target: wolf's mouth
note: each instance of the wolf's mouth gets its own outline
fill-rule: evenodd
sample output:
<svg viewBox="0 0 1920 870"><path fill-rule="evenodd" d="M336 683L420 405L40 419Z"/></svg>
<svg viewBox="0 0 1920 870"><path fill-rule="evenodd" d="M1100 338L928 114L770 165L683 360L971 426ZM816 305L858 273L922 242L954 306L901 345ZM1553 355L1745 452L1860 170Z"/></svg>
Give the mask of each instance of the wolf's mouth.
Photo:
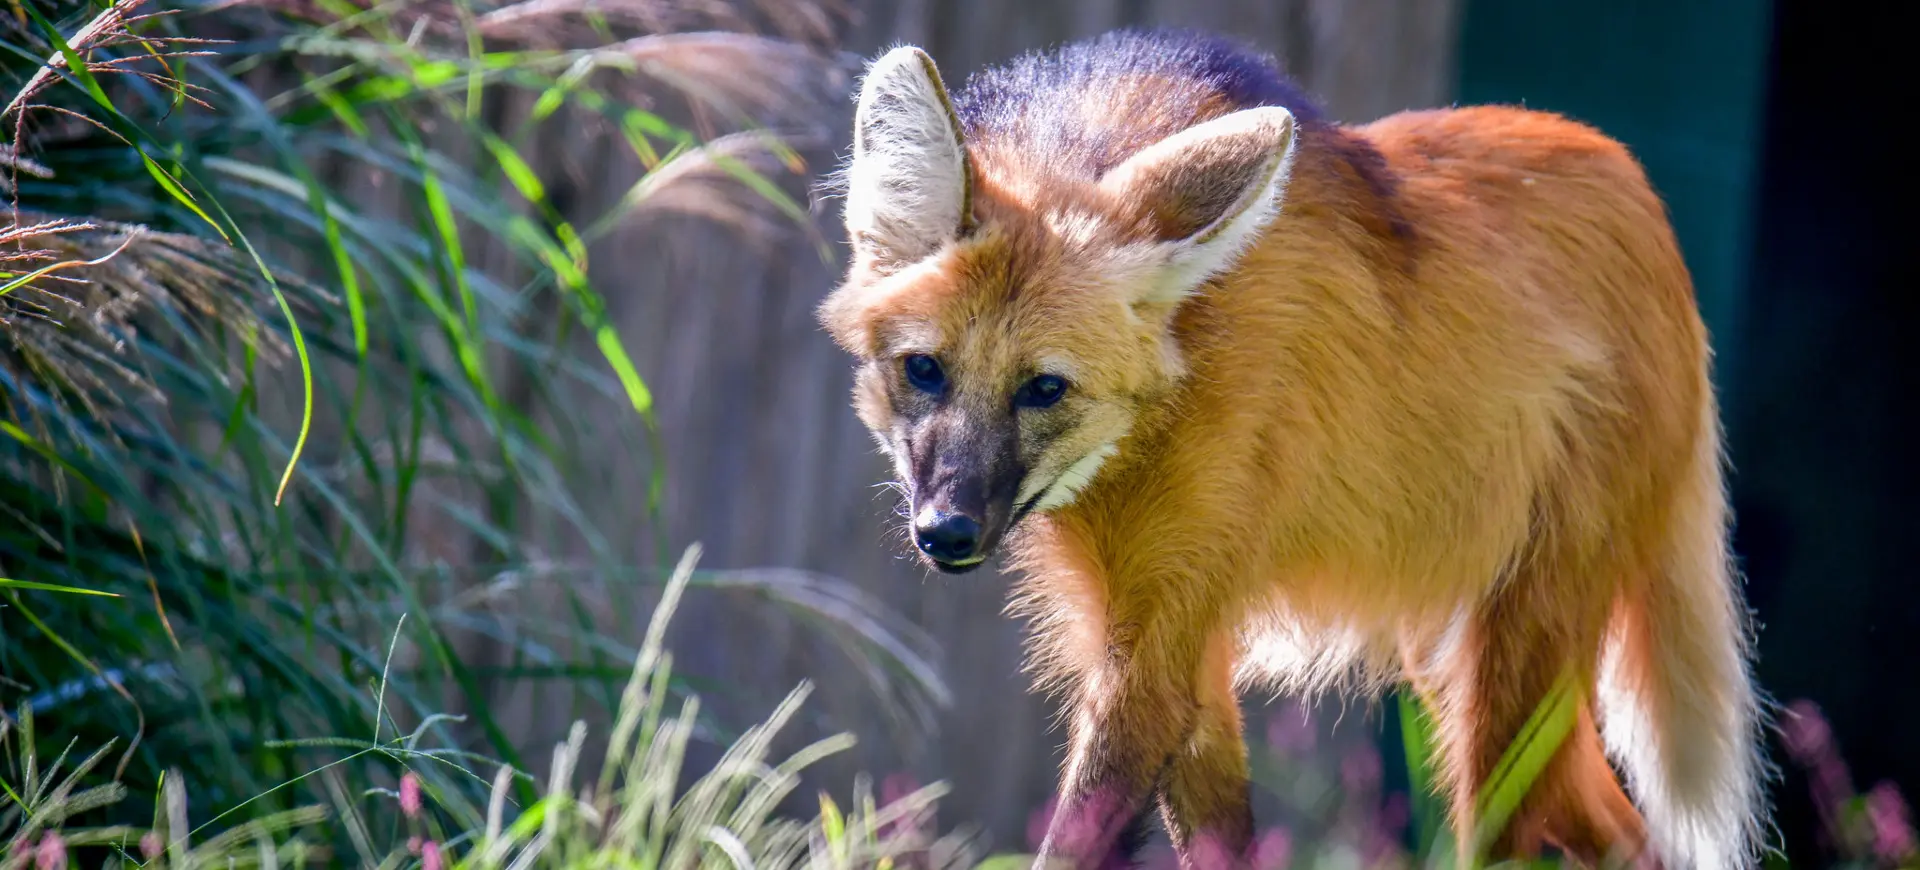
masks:
<svg viewBox="0 0 1920 870"><path fill-rule="evenodd" d="M974 557L963 561L951 562L945 561L923 554L923 558L944 574L957 575L969 573L976 569L986 562L990 553Z"/></svg>
<svg viewBox="0 0 1920 870"><path fill-rule="evenodd" d="M1016 506L1007 524L1007 531L1010 531L1019 525L1046 497L1054 488L1059 481L1055 481L1042 489L1032 497Z"/></svg>
<svg viewBox="0 0 1920 870"><path fill-rule="evenodd" d="M996 530L988 530L978 551L964 559L954 560L941 559L923 551L918 553L922 558L943 574L956 575L970 573L988 561L997 551L1001 542L1027 519L1055 487L1051 484L1028 499L1013 506L1005 523Z"/></svg>

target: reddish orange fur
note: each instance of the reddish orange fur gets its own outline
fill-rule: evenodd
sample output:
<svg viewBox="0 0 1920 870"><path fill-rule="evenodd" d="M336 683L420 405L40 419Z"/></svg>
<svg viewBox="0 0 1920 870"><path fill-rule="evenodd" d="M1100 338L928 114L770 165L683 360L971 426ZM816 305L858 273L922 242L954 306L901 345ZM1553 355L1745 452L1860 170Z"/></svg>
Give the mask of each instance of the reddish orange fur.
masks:
<svg viewBox="0 0 1920 870"><path fill-rule="evenodd" d="M1611 639L1624 679L1643 678L1669 654L1649 603L1686 594L1714 602L1719 576L1679 576L1673 567L1725 542L1707 530L1719 516L1717 439L1706 336L1666 213L1636 161L1612 138L1556 115L1498 106L1401 113L1357 128L1302 122L1283 209L1229 272L1179 304L1117 306L1125 279L1102 269L1130 245L1167 234L1167 203L1143 202L1098 184L1063 181L1017 141L969 142L978 230L920 264L898 265L867 249L821 313L836 338L864 361L854 402L867 425L887 432L900 400L888 367L905 334L939 347L961 396L997 388L1043 353L1072 358L1086 400L1075 420L1128 419L1117 453L1070 505L1030 518L1009 543L1024 578L1012 608L1033 620L1032 661L1042 685L1065 690L1072 749L1050 852L1084 861L1097 859L1115 822L1156 794L1184 863L1246 854L1252 835L1236 689L1257 681L1310 690L1356 675L1362 688L1409 680L1435 713L1447 796L1463 843L1483 780L1557 675L1569 667L1592 688ZM1585 863L1641 854L1649 835L1603 752L1591 688L1574 731L1496 847L1496 857L1529 855L1552 843ZM1093 214L1097 232L1061 216Z"/></svg>

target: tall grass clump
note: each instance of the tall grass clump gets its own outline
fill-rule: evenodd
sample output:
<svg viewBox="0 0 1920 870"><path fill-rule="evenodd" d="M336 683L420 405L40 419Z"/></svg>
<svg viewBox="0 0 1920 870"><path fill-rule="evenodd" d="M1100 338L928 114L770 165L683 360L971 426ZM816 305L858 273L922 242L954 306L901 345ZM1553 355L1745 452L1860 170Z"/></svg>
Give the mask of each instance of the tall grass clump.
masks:
<svg viewBox="0 0 1920 870"><path fill-rule="evenodd" d="M365 806L401 776L392 741L480 753L518 771L529 768L486 700L505 681L551 677L579 684L575 697L613 708L635 649L593 619L654 597L667 575L651 392L611 319L587 250L637 212L678 210L760 231L767 214L799 213L779 176L822 123L818 105L841 103L845 63L819 47L833 10L818 3L704 4L309 0L203 3L150 0L19 0L0 5L0 194L0 621L0 705L34 718L32 753L53 758L71 746L114 746L75 786L122 783L126 799L87 808L89 824L143 824L168 782L180 782L205 818L249 819L315 804ZM703 578L758 588L852 643L864 670L908 703L939 695L923 642L855 591L768 574ZM533 167L538 133L554 126L623 143L643 168L611 211L585 215ZM620 408L616 435L655 475L618 516L585 516L577 495L604 482L578 433ZM442 806L485 805L492 780L450 760L412 771ZM561 606L517 607L513 597L537 579ZM471 664L473 648L506 649L486 672ZM511 781L515 801L538 799L532 780Z"/></svg>
<svg viewBox="0 0 1920 870"><path fill-rule="evenodd" d="M841 734L810 744L783 758L773 752L773 742L807 697L809 686L796 687L765 721L746 730L713 765L689 779L685 753L697 728L698 698L672 701L667 690L673 662L662 646L667 623L691 574L698 547L683 557L650 624L594 780L576 788L588 731L577 722L567 740L555 748L541 799L510 819L503 814L513 770L500 769L484 818L464 818L465 832L449 838L426 814L426 802L403 783L396 800L412 831L405 847L410 854L441 854L449 868L570 867L883 868L901 866L939 868L972 866L971 843L965 836L939 836L924 825L933 800L946 790L932 785L878 804L867 782L859 782L846 809L822 793L817 817L784 819L776 811L801 783L800 775L807 766L853 745L852 735Z"/></svg>
<svg viewBox="0 0 1920 870"><path fill-rule="evenodd" d="M94 808L123 802L128 791L117 783L83 787L83 778L111 755L107 747L77 761L64 752L42 768L30 710L0 724L0 747L14 749L0 783L11 802L0 807L0 866L66 866L71 861L102 856L106 865L156 868L322 866L457 868L742 868L845 870L894 867L957 868L973 866L972 842L963 835L939 836L926 825L931 804L944 787L927 787L878 803L865 782L857 783L847 808L822 793L818 814L806 819L784 818L777 812L809 765L853 744L851 735L839 734L780 757L771 744L807 697L808 686L799 686L762 722L746 730L712 767L696 772L685 769L686 751L698 726L698 698L671 692L672 657L664 650L665 627L693 576L698 547L688 549L668 582L625 686L596 778L579 785L588 730L581 722L554 751L545 777L498 765L484 809L432 789L422 769L447 764L478 774L462 755L422 748L416 735L378 743L363 750L394 762L401 771L395 790L368 790L373 802L337 801L346 852L308 836L329 813L323 805L252 816L208 836L209 821L195 825L178 775L167 779L149 825L71 827L68 821ZM524 781L537 787L537 800L520 805L514 786Z"/></svg>

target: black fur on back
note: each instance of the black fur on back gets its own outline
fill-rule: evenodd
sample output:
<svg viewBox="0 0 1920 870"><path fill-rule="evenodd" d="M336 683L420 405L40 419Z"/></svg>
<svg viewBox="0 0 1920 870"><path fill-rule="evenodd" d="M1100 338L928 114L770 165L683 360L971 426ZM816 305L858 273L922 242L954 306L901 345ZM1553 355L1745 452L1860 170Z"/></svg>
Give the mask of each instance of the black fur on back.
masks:
<svg viewBox="0 0 1920 870"><path fill-rule="evenodd" d="M1229 111L1264 106L1285 106L1304 124L1323 118L1322 109L1283 73L1274 58L1223 36L1193 30L1120 30L1033 54L973 74L953 97L966 139L975 147L1017 147L1042 156L1059 175L1093 180L1145 146Z"/></svg>

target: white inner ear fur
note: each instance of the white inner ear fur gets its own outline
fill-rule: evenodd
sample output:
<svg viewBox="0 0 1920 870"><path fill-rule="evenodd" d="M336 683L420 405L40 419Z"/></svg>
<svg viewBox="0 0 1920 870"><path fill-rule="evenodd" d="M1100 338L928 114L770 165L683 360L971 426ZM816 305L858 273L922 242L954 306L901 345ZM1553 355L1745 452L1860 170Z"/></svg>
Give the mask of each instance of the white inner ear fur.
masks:
<svg viewBox="0 0 1920 870"><path fill-rule="evenodd" d="M853 153L847 169L846 223L852 243L891 262L905 263L923 258L958 236L969 218L970 167L952 105L931 57L914 46L895 47L873 62L863 80L856 111Z"/></svg>
<svg viewBox="0 0 1920 870"><path fill-rule="evenodd" d="M1170 182L1193 184L1240 184L1240 194L1214 219L1188 237L1153 244L1166 266L1134 302L1176 304L1212 277L1230 269L1280 211L1296 151L1295 119L1285 107L1260 107L1236 112L1188 128L1138 152L1106 175L1100 184L1126 198L1154 198L1180 196L1180 190L1166 189ZM1256 155L1257 163L1249 164L1249 153Z"/></svg>

